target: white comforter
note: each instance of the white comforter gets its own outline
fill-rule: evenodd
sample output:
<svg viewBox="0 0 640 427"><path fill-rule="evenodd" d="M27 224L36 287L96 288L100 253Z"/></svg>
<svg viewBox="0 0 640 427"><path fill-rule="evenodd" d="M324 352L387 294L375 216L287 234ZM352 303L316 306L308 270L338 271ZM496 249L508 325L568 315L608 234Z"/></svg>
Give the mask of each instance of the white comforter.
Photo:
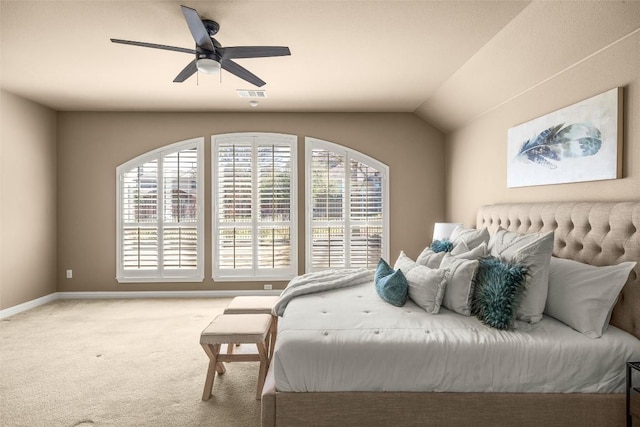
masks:
<svg viewBox="0 0 640 427"><path fill-rule="evenodd" d="M287 305L293 298L303 295L324 291L346 287L355 285L369 281L373 278L373 271L363 268L353 268L355 269L335 270L327 270L309 273L296 277L290 281L286 288L281 294L279 299L273 309L274 314L278 316L282 316Z"/></svg>
<svg viewBox="0 0 640 427"><path fill-rule="evenodd" d="M410 301L399 309L378 298L372 281L354 286L301 296L291 300L280 321L273 363L277 390L290 392L361 391L512 392L577 392L592 393L623 392L625 383L625 361L640 360L640 340L612 326L600 339L588 338L548 316L529 331L499 331L483 325L476 318L459 315L443 309L436 315L430 315Z"/></svg>

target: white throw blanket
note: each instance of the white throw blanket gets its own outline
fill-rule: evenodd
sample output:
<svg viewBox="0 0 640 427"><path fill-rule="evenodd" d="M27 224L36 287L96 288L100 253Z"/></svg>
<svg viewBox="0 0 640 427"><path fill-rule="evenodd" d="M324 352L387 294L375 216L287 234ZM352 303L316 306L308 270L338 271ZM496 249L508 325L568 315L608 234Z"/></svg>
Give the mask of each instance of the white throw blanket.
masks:
<svg viewBox="0 0 640 427"><path fill-rule="evenodd" d="M342 288L363 283L367 281L373 280L373 270L362 268L353 268L355 269L328 270L310 273L298 276L291 280L285 289L281 294L279 299L273 309L274 314L278 316L282 316L288 303L294 298L298 296L328 290Z"/></svg>

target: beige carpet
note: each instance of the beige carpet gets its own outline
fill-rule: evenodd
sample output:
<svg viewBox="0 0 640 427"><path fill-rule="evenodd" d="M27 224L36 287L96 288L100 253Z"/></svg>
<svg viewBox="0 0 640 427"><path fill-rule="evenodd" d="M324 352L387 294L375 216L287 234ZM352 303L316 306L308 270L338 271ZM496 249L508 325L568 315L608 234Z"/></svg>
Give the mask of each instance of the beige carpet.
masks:
<svg viewBox="0 0 640 427"><path fill-rule="evenodd" d="M0 320L0 424L4 426L260 426L260 402L255 399L258 370L258 363L227 363L227 373L215 379L212 399L204 403L201 398L208 360L199 343L199 334L216 314L221 313L231 299L156 299L152 300L76 300L58 301ZM248 347L242 346L241 351L253 351Z"/></svg>

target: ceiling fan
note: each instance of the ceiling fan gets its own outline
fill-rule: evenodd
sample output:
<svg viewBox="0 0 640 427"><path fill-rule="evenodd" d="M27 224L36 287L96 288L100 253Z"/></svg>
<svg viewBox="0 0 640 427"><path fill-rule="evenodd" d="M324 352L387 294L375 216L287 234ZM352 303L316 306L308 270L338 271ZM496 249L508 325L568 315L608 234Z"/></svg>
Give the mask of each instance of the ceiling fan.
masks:
<svg viewBox="0 0 640 427"><path fill-rule="evenodd" d="M284 56L291 54L288 47L268 46L256 46L222 47L218 41L213 37L218 32L220 27L217 22L201 18L196 10L185 6L180 6L190 31L196 43L195 49L191 49L143 42L139 42L112 38L111 42L187 53L195 55L195 59L188 64L175 78L173 82L183 82L197 71L212 74L218 72L221 68L248 82L260 87L266 83L254 74L232 60L236 58L250 58Z"/></svg>

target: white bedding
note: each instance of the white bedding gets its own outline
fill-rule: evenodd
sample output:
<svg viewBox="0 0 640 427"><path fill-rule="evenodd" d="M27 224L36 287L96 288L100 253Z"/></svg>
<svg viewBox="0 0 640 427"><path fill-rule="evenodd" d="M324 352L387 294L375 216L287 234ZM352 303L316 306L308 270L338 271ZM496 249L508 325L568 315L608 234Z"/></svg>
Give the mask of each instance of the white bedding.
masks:
<svg viewBox="0 0 640 427"><path fill-rule="evenodd" d="M476 318L463 316L442 308L439 314L431 315L410 301L403 307L392 306L379 298L371 281L356 286L297 297L290 302L278 325L278 336L273 359L276 389L285 392L378 391L495 392L526 392L535 393L568 392L598 393L625 392L625 361L640 360L640 340L612 325L600 339L589 338L548 316L528 331L501 331L484 326Z"/></svg>

